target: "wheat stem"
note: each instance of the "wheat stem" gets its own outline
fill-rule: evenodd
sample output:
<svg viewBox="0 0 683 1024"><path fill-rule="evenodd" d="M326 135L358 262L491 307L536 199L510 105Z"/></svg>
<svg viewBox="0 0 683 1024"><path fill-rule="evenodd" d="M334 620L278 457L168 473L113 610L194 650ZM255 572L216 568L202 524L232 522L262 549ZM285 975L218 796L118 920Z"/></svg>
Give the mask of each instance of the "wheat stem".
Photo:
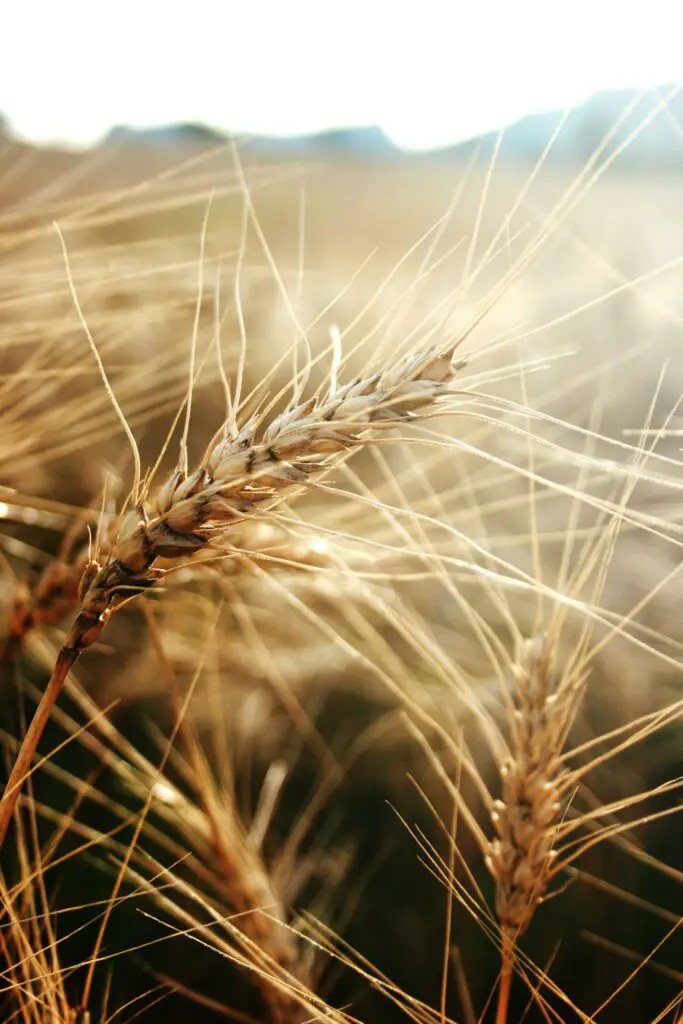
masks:
<svg viewBox="0 0 683 1024"><path fill-rule="evenodd" d="M504 933L502 938L501 957L501 968L496 1011L496 1024L507 1024L513 969L514 945L508 934Z"/></svg>
<svg viewBox="0 0 683 1024"><path fill-rule="evenodd" d="M63 687L69 671L81 653L76 649L64 648L60 651L52 674L27 731L12 769L0 803L0 848L3 843L19 797L22 785L28 773L40 739Z"/></svg>

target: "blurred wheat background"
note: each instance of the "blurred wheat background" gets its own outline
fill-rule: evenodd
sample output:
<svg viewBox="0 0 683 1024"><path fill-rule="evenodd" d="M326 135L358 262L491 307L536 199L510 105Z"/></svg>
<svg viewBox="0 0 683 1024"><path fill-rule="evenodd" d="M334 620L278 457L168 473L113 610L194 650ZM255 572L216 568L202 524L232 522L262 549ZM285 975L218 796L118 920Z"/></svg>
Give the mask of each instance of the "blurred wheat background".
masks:
<svg viewBox="0 0 683 1024"><path fill-rule="evenodd" d="M75 667L47 726L2 849L2 1021L398 1021L681 1021L681 774L681 616L680 543L683 211L677 162L627 158L657 109L677 140L676 100L648 93L612 139L599 131L580 160L548 157L512 152L495 140L435 154L360 150L331 134L316 143L221 138L188 126L168 137L122 132L85 153L31 145L7 134L0 147L0 438L2 735L8 772L81 599L76 588L90 553L116 551L116 516L132 484L131 452L78 315L68 274L117 401L139 445L143 470L162 460L157 485L174 469L193 368L189 466L198 465L226 417L226 388L242 378L240 422L262 409L268 423L288 405L293 376L308 365L307 395L330 385L330 367L341 350L340 380L353 380L430 345L462 357L443 416L391 431L272 513L254 515L219 536L212 555L168 559L162 584L126 602ZM557 876L544 844L505 824L515 804L558 854ZM558 804L537 809L537 794L553 791ZM524 924L511 906L524 897Z"/></svg>

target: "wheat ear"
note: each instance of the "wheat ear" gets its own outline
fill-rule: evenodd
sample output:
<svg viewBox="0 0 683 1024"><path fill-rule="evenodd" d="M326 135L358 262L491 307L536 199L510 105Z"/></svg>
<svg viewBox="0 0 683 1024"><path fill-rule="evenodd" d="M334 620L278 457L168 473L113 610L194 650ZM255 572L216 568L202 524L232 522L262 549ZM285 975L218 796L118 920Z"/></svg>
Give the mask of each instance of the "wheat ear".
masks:
<svg viewBox="0 0 683 1024"><path fill-rule="evenodd" d="M497 835L490 847L488 866L496 882L496 910L501 927L516 937L525 931L545 893L554 861L554 835L562 806L561 784L567 772L561 757L567 720L566 709L553 686L553 671L545 640L539 637L528 642L519 666L516 666L516 693L519 705L515 712L512 755L501 767L502 799L495 801L492 819Z"/></svg>
<svg viewBox="0 0 683 1024"><path fill-rule="evenodd" d="M502 932L502 967L497 1016L497 1024L504 1024L507 1015L515 942L527 928L548 887L557 855L554 848L564 803L562 785L568 772L561 759L568 720L574 710L566 705L577 697L575 688L557 689L548 642L544 637L538 636L527 642L514 673L516 707L512 720L511 754L501 766L502 798L495 801L491 817L497 835L490 845L486 861L496 885L496 911Z"/></svg>
<svg viewBox="0 0 683 1024"><path fill-rule="evenodd" d="M98 640L118 599L126 599L151 587L159 579L158 560L184 558L196 553L239 523L252 518L340 462L352 450L372 441L378 433L427 416L451 390L451 382L460 364L453 364L456 343L446 350L431 347L404 358L396 366L317 395L286 410L264 429L259 418L254 416L234 437L222 429L198 468L189 475L179 468L154 496L151 517L142 504L127 515L110 547L105 565L89 563L80 586L81 609L67 635L54 670L18 754L0 804L0 846L4 840L24 778L29 769L39 741L69 671L82 651Z"/></svg>

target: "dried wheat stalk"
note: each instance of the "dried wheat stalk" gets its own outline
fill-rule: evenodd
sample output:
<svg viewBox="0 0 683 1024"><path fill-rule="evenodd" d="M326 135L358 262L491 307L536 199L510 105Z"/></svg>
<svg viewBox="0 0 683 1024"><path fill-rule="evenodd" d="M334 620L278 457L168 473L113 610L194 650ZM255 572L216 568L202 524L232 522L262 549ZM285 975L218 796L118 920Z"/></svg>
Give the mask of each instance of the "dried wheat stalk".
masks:
<svg viewBox="0 0 683 1024"><path fill-rule="evenodd" d="M328 393L291 406L262 431L260 418L253 418L238 433L223 429L197 469L188 475L181 466L155 495L150 518L139 496L134 496L137 507L126 516L110 546L105 564L89 562L80 585L81 608L58 656L56 666L19 751L0 804L0 844L4 839L21 787L43 731L69 671L82 651L98 640L118 600L143 592L159 579L158 559L186 559L239 523L251 519L283 498L287 492L303 485L340 462L347 453L377 437L377 433L421 418L432 412L440 399L452 392L451 383L460 364L453 364L455 343L446 350L432 347L402 359L396 366L340 387L333 381Z"/></svg>
<svg viewBox="0 0 683 1024"><path fill-rule="evenodd" d="M675 701L666 707L629 722L628 726L588 741L572 750L567 749L568 736L581 702L590 658L585 652L585 636L580 657L558 671L553 664L553 647L557 640L538 635L526 643L514 673L516 706L511 721L512 734L509 755L501 765L502 799L494 801L491 816L497 837L486 845L486 863L496 884L496 912L501 930L501 970L496 1017L497 1024L506 1024L517 938L528 928L538 905L547 899L551 883L587 850L597 843L658 817L680 812L679 802L622 823L598 824L626 807L634 807L656 795L677 791L682 784L679 778L581 814L570 805L583 777L595 766L604 763L682 716L683 702ZM615 742L582 765L570 766L579 752L585 754L607 738ZM585 826L590 834L581 842L573 838L578 828Z"/></svg>

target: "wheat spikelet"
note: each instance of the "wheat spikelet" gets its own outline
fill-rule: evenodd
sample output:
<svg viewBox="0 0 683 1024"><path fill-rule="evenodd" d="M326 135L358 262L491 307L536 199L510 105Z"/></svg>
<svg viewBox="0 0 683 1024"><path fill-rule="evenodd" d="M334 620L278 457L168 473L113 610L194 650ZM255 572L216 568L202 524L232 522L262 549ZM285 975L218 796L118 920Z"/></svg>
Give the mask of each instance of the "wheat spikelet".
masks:
<svg viewBox="0 0 683 1024"><path fill-rule="evenodd" d="M515 715L511 757L501 766L502 798L496 801L491 817L498 837L492 842L486 861L496 884L496 911L501 927L516 937L526 930L536 907L544 897L555 861L554 839L564 799L560 786L567 771L560 759L567 720L567 698L556 691L549 650L545 638L537 637L528 642L516 671L515 690L518 706Z"/></svg>
<svg viewBox="0 0 683 1024"><path fill-rule="evenodd" d="M372 434L423 417L449 392L454 373L453 346L445 352L431 349L405 359L395 368L334 390L323 400L313 398L284 412L258 437L258 422L250 422L235 436L220 440L207 454L201 466L189 475L179 468L153 499L154 516L147 520L131 512L112 548L108 563L101 569L95 565L84 575L82 608L66 640L65 649L80 652L100 636L115 597L146 589L155 582L154 563L161 558L181 558L194 554L226 529L274 505L288 490L307 484L311 478L334 465L340 455L366 442Z"/></svg>
<svg viewBox="0 0 683 1024"><path fill-rule="evenodd" d="M79 737L85 748L117 776L120 788L114 800L99 792L93 780L80 778L47 762L46 772L86 799L94 798L119 821L137 821L129 848L116 837L117 827L108 832L94 830L76 818L58 818L51 808L24 796L23 807L57 825L57 837L66 830L87 840L121 866L121 878L132 884L138 895L145 894L171 918L167 927L185 926L207 946L240 967L250 987L259 993L262 1005L258 1020L290 1024L316 1019L318 1011L328 1020L342 1020L317 994L317 961L290 921L292 897L315 866L315 857L296 857L296 882L288 876L278 879L262 848L262 839L269 826L267 797L260 814L250 822L239 810L230 766L224 765L218 779L192 729L182 722L179 731L180 749L171 751L168 740L161 741L170 753L168 775L134 747L111 718L98 715L95 703L83 692L75 691L90 728ZM80 733L76 721L58 708L54 718L69 735ZM51 840L52 856L44 858L43 867L50 870L64 859L56 854L57 839ZM118 878L110 902L117 905L129 897L118 893ZM223 991L226 1005L234 995L227 986ZM180 771L182 791L172 779ZM85 984L82 1006L89 1006ZM130 796L136 809L130 818Z"/></svg>

